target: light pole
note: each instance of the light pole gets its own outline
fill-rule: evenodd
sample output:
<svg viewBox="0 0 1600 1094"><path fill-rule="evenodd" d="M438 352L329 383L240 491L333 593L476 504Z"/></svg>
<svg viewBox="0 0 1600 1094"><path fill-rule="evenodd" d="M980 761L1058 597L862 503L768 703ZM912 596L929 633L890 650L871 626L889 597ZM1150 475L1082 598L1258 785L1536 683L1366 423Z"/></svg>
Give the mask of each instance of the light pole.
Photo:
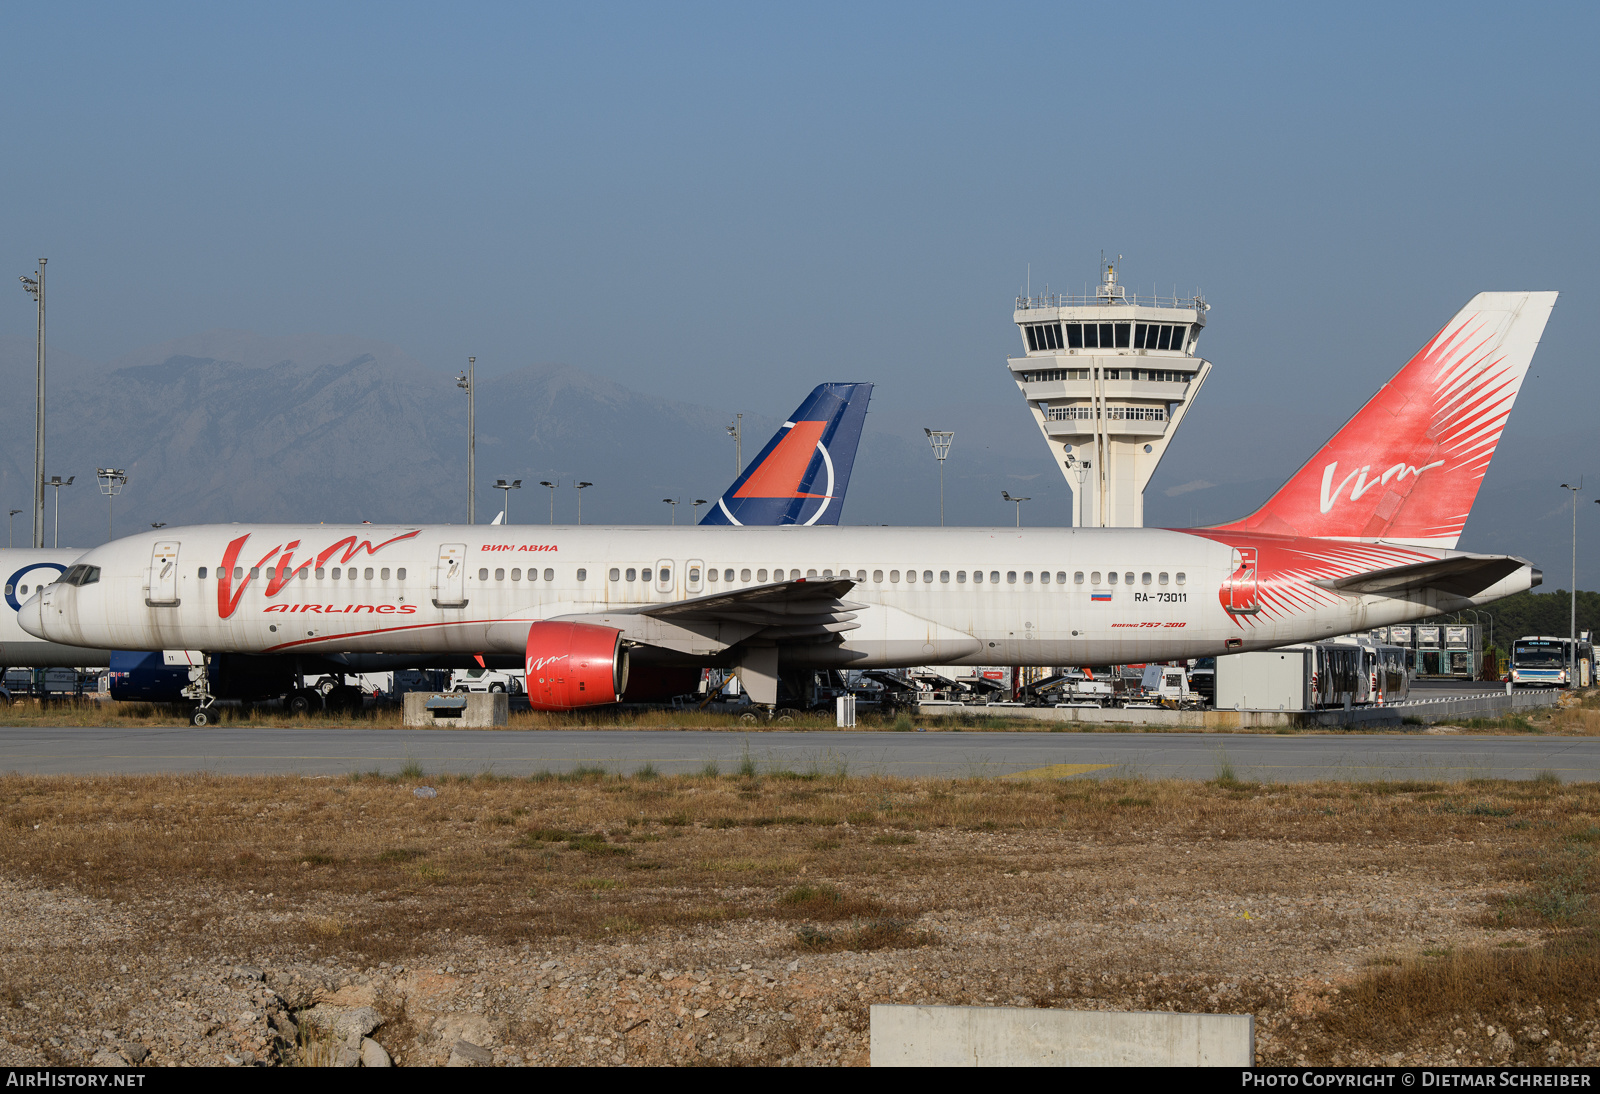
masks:
<svg viewBox="0 0 1600 1094"><path fill-rule="evenodd" d="M502 514L502 520L503 524L509 524L509 492L513 489L521 488L522 480L518 479L509 481L503 478L496 480L494 488L502 490L504 494L504 500Z"/></svg>
<svg viewBox="0 0 1600 1094"><path fill-rule="evenodd" d="M944 504L944 464L953 440L953 431L935 431L925 428L925 432L930 442L939 465L940 483L940 523L941 527L945 525Z"/></svg>
<svg viewBox="0 0 1600 1094"><path fill-rule="evenodd" d="M467 392L469 403L469 432L468 465L469 491L467 521L468 525L475 524L475 356L469 356L469 369L456 377L457 386Z"/></svg>
<svg viewBox="0 0 1600 1094"><path fill-rule="evenodd" d="M1563 483L1560 488L1568 489L1572 494L1573 515L1572 524L1572 577L1570 611L1570 640L1568 648L1571 663L1567 665L1569 686L1576 688L1576 529L1577 497L1582 488L1583 481L1580 477L1580 482L1575 486Z"/></svg>
<svg viewBox="0 0 1600 1094"><path fill-rule="evenodd" d="M1007 491L1003 490L1002 495L1003 499L1009 502L1015 503L1017 507L1016 527L1020 528L1020 507L1021 503L1031 500L1031 497L1012 497Z"/></svg>
<svg viewBox="0 0 1600 1094"><path fill-rule="evenodd" d="M25 290L36 300L37 318L36 347L36 449L35 458L33 512L33 547L42 548L44 535L44 496L46 377L46 312L45 271L47 259L40 257L35 277L19 276Z"/></svg>
<svg viewBox="0 0 1600 1094"><path fill-rule="evenodd" d="M662 502L669 504L672 508L672 518L671 522L675 527L676 506L682 499L664 498Z"/></svg>
<svg viewBox="0 0 1600 1094"><path fill-rule="evenodd" d="M551 491L550 496L550 513L549 522L553 527L553 509L554 493L557 487L557 483L549 481L542 481L538 484L545 487Z"/></svg>
<svg viewBox="0 0 1600 1094"><path fill-rule="evenodd" d="M581 512L582 498L582 490L595 484L591 482L585 481L579 481L574 483L574 488L577 492L578 512L578 525L582 526L582 516Z"/></svg>
<svg viewBox="0 0 1600 1094"><path fill-rule="evenodd" d="M698 524L698 507L707 503L707 499L697 499L692 502L692 523Z"/></svg>
<svg viewBox="0 0 1600 1094"><path fill-rule="evenodd" d="M70 476L64 480L57 474L51 477L47 484L54 488L54 507L55 511L54 522L54 547L59 548L59 491L61 487L72 485L76 476Z"/></svg>
<svg viewBox="0 0 1600 1094"><path fill-rule="evenodd" d="M1089 469L1088 463L1074 456L1069 455L1065 462L1068 469L1075 475L1079 489L1073 493L1076 506L1076 515L1075 526L1083 526L1082 514L1084 486Z"/></svg>
<svg viewBox="0 0 1600 1094"><path fill-rule="evenodd" d="M14 516L23 511L20 509L10 509L8 516L8 549L13 546L12 533L12 528L14 520Z"/></svg>
<svg viewBox="0 0 1600 1094"><path fill-rule="evenodd" d="M108 497L108 541L114 539L113 500L122 490L128 481L129 476L124 469L98 468L97 475L101 492Z"/></svg>
<svg viewBox="0 0 1600 1094"><path fill-rule="evenodd" d="M742 413L738 413L726 431L735 440L736 452L736 476L742 472Z"/></svg>

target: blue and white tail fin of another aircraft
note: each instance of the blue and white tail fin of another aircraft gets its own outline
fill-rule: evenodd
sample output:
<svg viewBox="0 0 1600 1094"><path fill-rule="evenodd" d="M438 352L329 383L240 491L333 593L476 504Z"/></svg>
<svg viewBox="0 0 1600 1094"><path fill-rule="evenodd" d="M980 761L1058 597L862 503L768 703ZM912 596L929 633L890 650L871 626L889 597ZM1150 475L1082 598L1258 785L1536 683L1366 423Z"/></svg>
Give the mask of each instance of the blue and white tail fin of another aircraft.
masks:
<svg viewBox="0 0 1600 1094"><path fill-rule="evenodd" d="M701 521L702 525L838 525L873 386L869 383L827 383L817 386Z"/></svg>

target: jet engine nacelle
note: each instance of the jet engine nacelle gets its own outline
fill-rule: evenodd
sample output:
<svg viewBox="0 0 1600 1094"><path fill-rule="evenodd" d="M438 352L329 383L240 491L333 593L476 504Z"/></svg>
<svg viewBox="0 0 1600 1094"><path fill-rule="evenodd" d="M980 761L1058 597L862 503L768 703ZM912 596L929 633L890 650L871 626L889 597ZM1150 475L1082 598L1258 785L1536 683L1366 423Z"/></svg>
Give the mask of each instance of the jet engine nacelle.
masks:
<svg viewBox="0 0 1600 1094"><path fill-rule="evenodd" d="M569 622L536 622L530 626L525 659L527 697L533 710L563 711L618 702L627 685L628 655L621 641L622 631L612 628Z"/></svg>

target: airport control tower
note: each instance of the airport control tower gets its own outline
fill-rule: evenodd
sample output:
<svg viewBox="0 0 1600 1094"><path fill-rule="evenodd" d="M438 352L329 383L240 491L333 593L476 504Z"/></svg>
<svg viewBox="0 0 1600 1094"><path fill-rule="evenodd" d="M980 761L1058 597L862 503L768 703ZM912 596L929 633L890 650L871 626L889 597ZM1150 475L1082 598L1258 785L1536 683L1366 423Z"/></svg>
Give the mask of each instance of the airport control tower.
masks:
<svg viewBox="0 0 1600 1094"><path fill-rule="evenodd" d="M1026 346L1026 355L1008 358L1009 368L1074 496L1073 526L1142 527L1143 493L1187 409L1203 385L1212 365L1195 354L1209 307L1199 295L1188 299L1133 296L1118 284L1115 263L1107 263L1092 298L1054 294L1017 298L1014 318Z"/></svg>

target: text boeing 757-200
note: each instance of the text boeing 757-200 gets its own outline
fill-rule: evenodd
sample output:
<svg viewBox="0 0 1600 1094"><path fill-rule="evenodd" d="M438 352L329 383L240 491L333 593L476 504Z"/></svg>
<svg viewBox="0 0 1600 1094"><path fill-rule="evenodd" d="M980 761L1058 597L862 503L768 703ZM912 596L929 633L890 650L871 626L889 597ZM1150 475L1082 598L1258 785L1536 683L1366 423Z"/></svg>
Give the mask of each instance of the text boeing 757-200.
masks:
<svg viewBox="0 0 1600 1094"><path fill-rule="evenodd" d="M378 656L442 663L492 660L526 667L529 698L537 709L563 710L614 702L625 688L629 665L735 666L755 702L775 703L781 669L893 667L925 663L1052 665L1159 661L1275 646L1433 616L1537 586L1540 574L1520 558L1457 553L1456 544L1555 300L1556 293L1480 293L1255 514L1234 523L1190 530L699 526L693 527L207 526L136 536L96 549L23 607L23 627L51 641L119 648L188 648L250 661Z"/></svg>

